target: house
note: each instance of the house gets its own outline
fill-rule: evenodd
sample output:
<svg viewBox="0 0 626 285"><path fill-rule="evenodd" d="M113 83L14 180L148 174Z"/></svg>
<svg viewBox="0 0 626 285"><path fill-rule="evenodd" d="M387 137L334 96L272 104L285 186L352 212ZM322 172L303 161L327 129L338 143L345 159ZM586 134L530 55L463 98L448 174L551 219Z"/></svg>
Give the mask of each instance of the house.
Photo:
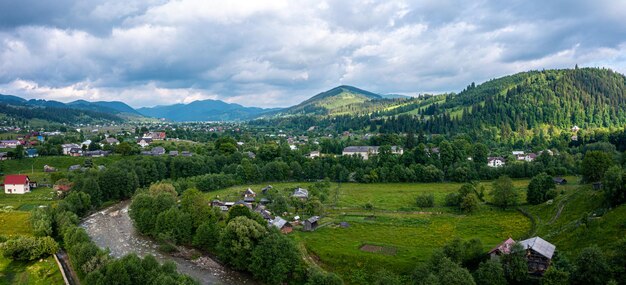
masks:
<svg viewBox="0 0 626 285"><path fill-rule="evenodd" d="M361 156L364 160L366 160L372 155L377 155L379 152L380 147L378 146L350 146L343 149L342 155L357 155ZM391 153L394 154L399 154L399 155L403 154L403 149L400 147L396 146L392 146L391 149Z"/></svg>
<svg viewBox="0 0 626 285"><path fill-rule="evenodd" d="M9 159L8 154L7 152L0 152L0 161L7 160Z"/></svg>
<svg viewBox="0 0 626 285"><path fill-rule="evenodd" d="M320 218L319 216L314 216L307 219L305 220L303 230L306 231L313 231L318 227L318 223Z"/></svg>
<svg viewBox="0 0 626 285"><path fill-rule="evenodd" d="M31 148L27 149L26 150L26 156L30 158L38 157L38 153L37 149Z"/></svg>
<svg viewBox="0 0 626 285"><path fill-rule="evenodd" d="M153 140L165 140L166 138L166 133L164 132L150 132L145 134L144 134L143 138L149 138Z"/></svg>
<svg viewBox="0 0 626 285"><path fill-rule="evenodd" d="M173 150L169 152L169 156L170 156L174 157L179 155L179 152L174 150Z"/></svg>
<svg viewBox="0 0 626 285"><path fill-rule="evenodd" d="M572 127L571 131L575 133L579 131L581 129L576 125Z"/></svg>
<svg viewBox="0 0 626 285"><path fill-rule="evenodd" d="M267 194L267 192L272 189L273 189L273 186L271 185L269 185L265 187L261 189L261 190L263 194Z"/></svg>
<svg viewBox="0 0 626 285"><path fill-rule="evenodd" d="M546 241L539 237L534 237L529 239L518 242L526 251L526 258L528 262L528 273L533 275L542 276L549 266L556 247L552 244Z"/></svg>
<svg viewBox="0 0 626 285"><path fill-rule="evenodd" d="M69 167L68 170L70 171L74 171L81 170L81 166L79 165L73 165Z"/></svg>
<svg viewBox="0 0 626 285"><path fill-rule="evenodd" d="M247 202L243 200L240 200L236 202L232 205L234 206L238 206L239 205L247 207L251 210L252 210L252 206L251 203Z"/></svg>
<svg viewBox="0 0 626 285"><path fill-rule="evenodd" d="M183 157L191 157L193 154L191 152L187 151L182 151L181 154Z"/></svg>
<svg viewBox="0 0 626 285"><path fill-rule="evenodd" d="M255 159L256 158L256 154L254 152L248 151L243 153L247 156L247 157L251 159Z"/></svg>
<svg viewBox="0 0 626 285"><path fill-rule="evenodd" d="M250 188L246 188L248 189L243 193L244 197L252 197L252 198L256 197L256 193Z"/></svg>
<svg viewBox="0 0 626 285"><path fill-rule="evenodd" d="M83 150L80 148L73 148L69 151L69 155L75 157L83 156Z"/></svg>
<svg viewBox="0 0 626 285"><path fill-rule="evenodd" d="M522 155L522 156L526 153L523 151L512 151L512 155L514 156L518 156Z"/></svg>
<svg viewBox="0 0 626 285"><path fill-rule="evenodd" d="M255 197L244 197L243 201L249 204L256 202Z"/></svg>
<svg viewBox="0 0 626 285"><path fill-rule="evenodd" d="M73 144L62 144L62 151L64 155L70 155L70 150L75 148L76 149L80 149L81 147L80 145L71 143Z"/></svg>
<svg viewBox="0 0 626 285"><path fill-rule="evenodd" d="M84 152L84 156L89 157L104 157L109 155L110 153L110 151L98 150L94 150L96 151L86 151Z"/></svg>
<svg viewBox="0 0 626 285"><path fill-rule="evenodd" d="M492 259L497 259L502 255L509 254L515 242L512 238L508 238L508 239L498 245L488 252L488 254L491 258Z"/></svg>
<svg viewBox="0 0 626 285"><path fill-rule="evenodd" d="M308 199L308 190L303 188L298 187L298 188L295 189L292 195L292 197L302 199Z"/></svg>
<svg viewBox="0 0 626 285"><path fill-rule="evenodd" d="M320 156L320 151L314 151L310 152L307 156L309 158L321 157Z"/></svg>
<svg viewBox="0 0 626 285"><path fill-rule="evenodd" d="M578 136L577 135L573 135L572 137L571 135L571 141L578 141Z"/></svg>
<svg viewBox="0 0 626 285"><path fill-rule="evenodd" d="M44 165L44 172L55 172L58 170L54 167L52 167L48 165Z"/></svg>
<svg viewBox="0 0 626 285"><path fill-rule="evenodd" d="M101 142L104 144L114 145L118 145L120 143L119 140L116 139L112 137L109 137L105 139Z"/></svg>
<svg viewBox="0 0 626 285"><path fill-rule="evenodd" d="M260 214L264 219L268 221L268 222L272 220L273 218L271 214L265 207L265 206L260 205L253 211Z"/></svg>
<svg viewBox="0 0 626 285"><path fill-rule="evenodd" d="M0 144L4 145L4 148L15 148L21 143L17 140L2 140L1 142L0 140Z"/></svg>
<svg viewBox="0 0 626 285"><path fill-rule="evenodd" d="M271 225L279 229L282 233L287 234L293 231L293 226L287 221L278 216L276 218L270 222Z"/></svg>
<svg viewBox="0 0 626 285"><path fill-rule="evenodd" d="M505 161L503 157L488 157L488 161L487 165L490 167L495 167L495 168L504 166L505 165Z"/></svg>
<svg viewBox="0 0 626 285"><path fill-rule="evenodd" d="M164 155L166 152L164 148L159 146L157 147L153 147L151 151L153 155L157 156Z"/></svg>
<svg viewBox="0 0 626 285"><path fill-rule="evenodd" d="M153 138L141 138L137 140L137 144L141 146L143 148L151 144L153 140L151 139Z"/></svg>
<svg viewBox="0 0 626 285"><path fill-rule="evenodd" d="M4 180L4 188L5 194L24 194L30 192L31 188L30 180L27 175L7 175Z"/></svg>
<svg viewBox="0 0 626 285"><path fill-rule="evenodd" d="M537 156L535 153L531 153L527 154L522 154L516 155L516 159L519 161L522 161L531 162L535 160Z"/></svg>
<svg viewBox="0 0 626 285"><path fill-rule="evenodd" d="M561 177L554 177L553 180L555 184L559 185L563 185L567 184L567 180Z"/></svg>
<svg viewBox="0 0 626 285"><path fill-rule="evenodd" d="M84 145L84 147L89 147L91 145L92 141L91 140L87 140L81 143L81 149Z"/></svg>

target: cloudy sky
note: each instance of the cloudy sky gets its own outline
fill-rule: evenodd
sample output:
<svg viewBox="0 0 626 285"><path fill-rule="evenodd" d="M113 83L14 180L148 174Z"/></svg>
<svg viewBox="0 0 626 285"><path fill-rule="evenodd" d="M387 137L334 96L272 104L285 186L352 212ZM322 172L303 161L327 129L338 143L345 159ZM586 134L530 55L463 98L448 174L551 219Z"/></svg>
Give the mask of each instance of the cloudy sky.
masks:
<svg viewBox="0 0 626 285"><path fill-rule="evenodd" d="M626 74L626 1L603 0L587 1L530 1L479 1L451 0L404 1L236 0L221 1L205 0L54 0L0 0L0 93L62 101L85 100L121 100L135 107L161 105L205 99L219 99L248 106L275 107L295 104L311 96L341 84L353 85L373 92L412 94L435 92L459 91L473 81L479 82L509 74L532 69L564 68L575 66L603 66Z"/></svg>

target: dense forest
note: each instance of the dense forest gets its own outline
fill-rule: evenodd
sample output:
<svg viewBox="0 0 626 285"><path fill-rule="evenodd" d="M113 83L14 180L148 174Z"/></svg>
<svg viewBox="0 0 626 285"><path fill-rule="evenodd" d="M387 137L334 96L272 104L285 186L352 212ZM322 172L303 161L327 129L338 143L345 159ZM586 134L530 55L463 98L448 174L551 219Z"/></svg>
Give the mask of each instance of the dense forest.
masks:
<svg viewBox="0 0 626 285"><path fill-rule="evenodd" d="M10 118L24 120L39 119L57 123L71 123L75 124L99 122L107 121L110 122L121 122L125 120L115 115L94 111L74 109L67 108L49 107L18 106L14 106L6 104L0 104L1 113Z"/></svg>

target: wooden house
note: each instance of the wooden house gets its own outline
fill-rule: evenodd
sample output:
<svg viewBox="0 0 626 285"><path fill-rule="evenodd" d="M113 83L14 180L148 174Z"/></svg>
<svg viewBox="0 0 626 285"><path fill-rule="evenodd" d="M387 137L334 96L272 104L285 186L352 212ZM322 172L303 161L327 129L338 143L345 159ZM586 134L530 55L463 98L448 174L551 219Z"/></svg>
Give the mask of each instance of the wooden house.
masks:
<svg viewBox="0 0 626 285"><path fill-rule="evenodd" d="M526 258L528 262L528 273L532 275L539 276L543 276L543 275L550 265L552 257L554 253L556 247L552 244L546 241L539 237L534 237L529 239L518 242L526 251Z"/></svg>

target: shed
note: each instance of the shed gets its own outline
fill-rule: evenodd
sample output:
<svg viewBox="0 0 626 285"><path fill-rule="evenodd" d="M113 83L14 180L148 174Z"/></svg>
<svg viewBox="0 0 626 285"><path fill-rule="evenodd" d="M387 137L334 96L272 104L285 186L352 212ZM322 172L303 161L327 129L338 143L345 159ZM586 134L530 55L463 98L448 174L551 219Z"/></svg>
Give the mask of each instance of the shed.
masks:
<svg viewBox="0 0 626 285"><path fill-rule="evenodd" d="M563 185L567 184L567 180L561 177L554 177L553 180L555 184L559 185Z"/></svg>
<svg viewBox="0 0 626 285"><path fill-rule="evenodd" d="M293 228L291 224L287 221L278 216L276 216L275 219L270 222L271 225L279 229L282 233L287 234L293 231Z"/></svg>
<svg viewBox="0 0 626 285"><path fill-rule="evenodd" d="M308 190L303 188L298 187L298 188L295 189L292 195L292 197L303 199L308 199Z"/></svg>
<svg viewBox="0 0 626 285"><path fill-rule="evenodd" d="M304 221L304 225L303 230L306 231L313 231L318 227L318 223L320 218L319 216L313 216Z"/></svg>
<svg viewBox="0 0 626 285"><path fill-rule="evenodd" d="M272 185L269 185L261 189L262 193L265 194L270 190L274 188L273 187Z"/></svg>
<svg viewBox="0 0 626 285"><path fill-rule="evenodd" d="M248 189L243 193L244 197L256 197L256 193L250 188L246 188Z"/></svg>

